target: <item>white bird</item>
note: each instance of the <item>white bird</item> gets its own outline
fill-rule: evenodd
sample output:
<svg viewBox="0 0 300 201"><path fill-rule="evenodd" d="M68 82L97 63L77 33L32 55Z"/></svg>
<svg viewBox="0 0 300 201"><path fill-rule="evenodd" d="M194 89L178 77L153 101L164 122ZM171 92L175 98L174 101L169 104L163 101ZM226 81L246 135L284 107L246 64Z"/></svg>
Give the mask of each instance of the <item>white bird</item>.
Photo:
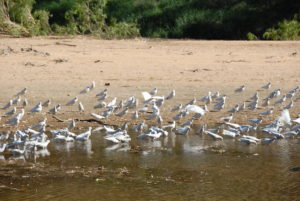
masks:
<svg viewBox="0 0 300 201"><path fill-rule="evenodd" d="M134 97L132 101L128 103L128 108L136 108L139 104L139 100L135 98Z"/></svg>
<svg viewBox="0 0 300 201"><path fill-rule="evenodd" d="M173 99L171 98L175 97L175 90L172 90L168 96L167 95L166 100Z"/></svg>
<svg viewBox="0 0 300 201"><path fill-rule="evenodd" d="M147 133L143 133L139 135L138 136L139 139L145 139L149 138L155 140L161 137L162 136L162 132L158 132L152 129L152 130L150 129Z"/></svg>
<svg viewBox="0 0 300 201"><path fill-rule="evenodd" d="M192 105L194 105L196 102L196 98L194 98L187 103L186 104L185 106Z"/></svg>
<svg viewBox="0 0 300 201"><path fill-rule="evenodd" d="M182 127L190 126L189 127L193 124L194 119L192 118L190 119L189 119L181 124Z"/></svg>
<svg viewBox="0 0 300 201"><path fill-rule="evenodd" d="M176 126L176 122L174 120L172 123L168 125L162 126L163 129L170 129L171 132Z"/></svg>
<svg viewBox="0 0 300 201"><path fill-rule="evenodd" d="M107 106L106 102L101 102L93 107L95 108L93 109L102 108L103 108Z"/></svg>
<svg viewBox="0 0 300 201"><path fill-rule="evenodd" d="M195 133L198 134L204 134L207 127L207 124L200 124L198 129L197 129Z"/></svg>
<svg viewBox="0 0 300 201"><path fill-rule="evenodd" d="M270 98L266 98L264 104L263 102L262 106L265 107L270 105Z"/></svg>
<svg viewBox="0 0 300 201"><path fill-rule="evenodd" d="M259 94L257 90L256 92L250 99L255 101L259 100Z"/></svg>
<svg viewBox="0 0 300 201"><path fill-rule="evenodd" d="M125 108L125 109L114 115L121 117L128 113L129 109L130 108Z"/></svg>
<svg viewBox="0 0 300 201"><path fill-rule="evenodd" d="M260 117L257 119L250 119L249 122L256 124L261 124L261 123L263 119L264 118Z"/></svg>
<svg viewBox="0 0 300 201"><path fill-rule="evenodd" d="M257 141L253 140L254 139L246 138L243 137L239 139L240 142L248 144L248 145L253 144L257 145Z"/></svg>
<svg viewBox="0 0 300 201"><path fill-rule="evenodd" d="M53 139L54 141L69 142L73 142L74 140L75 139L68 134L70 133L65 134L67 135L57 134Z"/></svg>
<svg viewBox="0 0 300 201"><path fill-rule="evenodd" d="M197 113L201 115L202 117L205 113L205 110L199 106L190 104L185 107L185 111L187 111Z"/></svg>
<svg viewBox="0 0 300 201"><path fill-rule="evenodd" d="M272 143L277 139L275 138L265 138L261 139L261 144L267 145L268 144Z"/></svg>
<svg viewBox="0 0 300 201"><path fill-rule="evenodd" d="M204 108L205 113L206 112L209 112L207 105L205 103Z"/></svg>
<svg viewBox="0 0 300 201"><path fill-rule="evenodd" d="M150 103L148 102L152 101L152 95L150 93L146 92L142 92L142 94L144 101L143 103L145 104L146 103Z"/></svg>
<svg viewBox="0 0 300 201"><path fill-rule="evenodd" d="M148 105L146 105L143 107L138 109L137 111L141 113L149 111L148 110Z"/></svg>
<svg viewBox="0 0 300 201"><path fill-rule="evenodd" d="M118 130L123 131L127 130L126 131L129 129L128 128L128 121L125 121L118 129Z"/></svg>
<svg viewBox="0 0 300 201"><path fill-rule="evenodd" d="M51 105L51 100L49 99L43 103L42 104L43 107L47 107Z"/></svg>
<svg viewBox="0 0 300 201"><path fill-rule="evenodd" d="M219 91L215 92L215 93L211 95L212 99L216 100L217 99L218 99L220 95Z"/></svg>
<svg viewBox="0 0 300 201"><path fill-rule="evenodd" d="M151 95L153 95L157 94L158 90L159 89L155 88L153 89L149 92Z"/></svg>
<svg viewBox="0 0 300 201"><path fill-rule="evenodd" d="M104 90L100 92L97 94L95 95L98 96L102 96L107 94L108 93L108 89L104 89Z"/></svg>
<svg viewBox="0 0 300 201"><path fill-rule="evenodd" d="M284 135L278 132L274 131L271 131L267 133L269 134L273 137L277 139L281 139L285 138Z"/></svg>
<svg viewBox="0 0 300 201"><path fill-rule="evenodd" d="M108 109L103 111L101 114L101 116L103 116L105 118L109 117L113 112L113 108L108 108Z"/></svg>
<svg viewBox="0 0 300 201"><path fill-rule="evenodd" d="M290 109L294 106L293 99L291 102L284 107L284 109Z"/></svg>
<svg viewBox="0 0 300 201"><path fill-rule="evenodd" d="M287 131L283 133L284 136L289 137L294 137L298 135L298 132L294 131Z"/></svg>
<svg viewBox="0 0 300 201"><path fill-rule="evenodd" d="M144 128L145 124L145 120L144 119L141 123L135 126L133 126L133 130L136 132L141 132Z"/></svg>
<svg viewBox="0 0 300 201"><path fill-rule="evenodd" d="M260 113L260 116L266 116L272 114L274 109L272 108L264 112Z"/></svg>
<svg viewBox="0 0 300 201"><path fill-rule="evenodd" d="M280 94L281 89L277 89L273 91L272 91L267 98L270 98L271 99L279 96L281 93Z"/></svg>
<svg viewBox="0 0 300 201"><path fill-rule="evenodd" d="M13 99L13 105L18 105L21 101L21 99L19 95L17 98Z"/></svg>
<svg viewBox="0 0 300 201"><path fill-rule="evenodd" d="M111 142L116 143L127 143L131 141L131 137L128 135L126 131L120 131L112 135L104 137L106 138L103 138Z"/></svg>
<svg viewBox="0 0 300 201"><path fill-rule="evenodd" d="M159 115L157 117L157 121L159 125L162 125L163 121L162 117Z"/></svg>
<svg viewBox="0 0 300 201"><path fill-rule="evenodd" d="M269 89L270 88L272 84L270 82L265 85L260 88L266 89Z"/></svg>
<svg viewBox="0 0 300 201"><path fill-rule="evenodd" d="M131 116L131 119L134 120L138 119L139 115L138 116L138 111L134 111Z"/></svg>
<svg viewBox="0 0 300 201"><path fill-rule="evenodd" d="M92 83L89 88L91 89L89 90L93 90L96 86L96 85L95 81L92 81Z"/></svg>
<svg viewBox="0 0 300 201"><path fill-rule="evenodd" d="M210 90L208 93L209 94L204 96L199 100L201 101L207 103L205 104L210 104L212 101L212 94Z"/></svg>
<svg viewBox="0 0 300 201"><path fill-rule="evenodd" d="M5 113L5 115L9 115L8 116L15 114L17 110L15 106L13 109Z"/></svg>
<svg viewBox="0 0 300 201"><path fill-rule="evenodd" d="M16 96L23 95L27 93L27 88L25 88L23 89L16 94Z"/></svg>
<svg viewBox="0 0 300 201"><path fill-rule="evenodd" d="M293 90L289 92L286 94L287 99L288 98L291 98L295 96L296 92L297 91Z"/></svg>
<svg viewBox="0 0 300 201"><path fill-rule="evenodd" d="M81 89L80 94L84 94L88 93L91 89L90 86L85 87L82 91Z"/></svg>
<svg viewBox="0 0 300 201"><path fill-rule="evenodd" d="M90 113L90 115L97 119L104 119L105 117L101 115L99 115L95 113Z"/></svg>
<svg viewBox="0 0 300 201"><path fill-rule="evenodd" d="M112 99L111 102L110 101L107 105L107 107L110 107L115 106L117 99L116 97Z"/></svg>
<svg viewBox="0 0 300 201"><path fill-rule="evenodd" d="M241 125L234 123L225 122L225 124L232 128L236 129L240 129L241 127Z"/></svg>
<svg viewBox="0 0 300 201"><path fill-rule="evenodd" d="M67 106L72 105L73 105L78 101L78 97L77 96L73 98L73 99L66 103Z"/></svg>
<svg viewBox="0 0 300 201"><path fill-rule="evenodd" d="M224 108L225 104L225 101L222 101L214 105L214 110L218 111Z"/></svg>
<svg viewBox="0 0 300 201"><path fill-rule="evenodd" d="M210 131L205 131L204 133L211 137L212 139L217 140L223 140L223 137L217 134Z"/></svg>
<svg viewBox="0 0 300 201"><path fill-rule="evenodd" d="M280 104L286 101L286 95L282 95L284 96L280 99L274 102L276 103L273 104L277 105L275 104Z"/></svg>
<svg viewBox="0 0 300 201"><path fill-rule="evenodd" d="M35 146L43 149L46 149L50 142L50 140L47 140L43 141L37 141L35 142Z"/></svg>
<svg viewBox="0 0 300 201"><path fill-rule="evenodd" d="M188 126L186 127L182 127L176 128L176 129L177 132L175 133L183 135L189 134L187 133L192 129Z"/></svg>
<svg viewBox="0 0 300 201"><path fill-rule="evenodd" d="M236 89L235 92L236 93L240 93L244 91L246 87L243 85L242 86Z"/></svg>
<svg viewBox="0 0 300 201"><path fill-rule="evenodd" d="M32 129L36 128L40 128L44 126L46 126L47 120L47 118L44 118L44 119L36 124L35 124L29 127Z"/></svg>
<svg viewBox="0 0 300 201"><path fill-rule="evenodd" d="M240 135L240 133L238 132L234 132L229 130L223 129L223 135L227 137L234 138Z"/></svg>
<svg viewBox="0 0 300 201"><path fill-rule="evenodd" d="M171 112L177 111L181 109L183 105L181 104L180 104L176 106L171 109Z"/></svg>
<svg viewBox="0 0 300 201"><path fill-rule="evenodd" d="M14 155L23 155L25 152L25 146L23 146L23 149L16 149L18 148L12 149L8 149L8 151Z"/></svg>
<svg viewBox="0 0 300 201"><path fill-rule="evenodd" d="M77 135L75 139L79 141L87 141L89 138L91 134L92 128L93 127L89 127L87 131L78 135Z"/></svg>
<svg viewBox="0 0 300 201"><path fill-rule="evenodd" d="M82 103L80 101L78 105L79 112L84 112L84 107Z"/></svg>
<svg viewBox="0 0 300 201"><path fill-rule="evenodd" d="M25 98L22 104L24 108L25 107L28 105L28 100Z"/></svg>
<svg viewBox="0 0 300 201"><path fill-rule="evenodd" d="M4 141L8 139L10 134L10 132L7 132L3 134L0 134L0 141Z"/></svg>
<svg viewBox="0 0 300 201"><path fill-rule="evenodd" d="M281 114L279 118L278 119L279 123L281 123L281 125L287 125L285 124L291 125L291 119L290 114L288 109L284 109Z"/></svg>
<svg viewBox="0 0 300 201"><path fill-rule="evenodd" d="M258 105L258 100L254 100L253 102L249 103L249 105L247 106L249 110L253 110L257 109Z"/></svg>
<svg viewBox="0 0 300 201"><path fill-rule="evenodd" d="M229 114L231 115L225 117L221 117L220 120L226 122L230 122L233 118L233 113Z"/></svg>
<svg viewBox="0 0 300 201"><path fill-rule="evenodd" d="M292 121L296 123L300 124L300 116L297 117L299 118L292 120Z"/></svg>
<svg viewBox="0 0 300 201"><path fill-rule="evenodd" d="M106 93L104 94L98 98L96 99L99 101L106 100L104 99L108 98L108 94Z"/></svg>
<svg viewBox="0 0 300 201"><path fill-rule="evenodd" d="M164 97L160 98L155 101L155 104L159 107L163 105L164 101Z"/></svg>
<svg viewBox="0 0 300 201"><path fill-rule="evenodd" d="M29 113L37 113L41 112L43 107L42 108L42 103L40 102L30 110Z"/></svg>
<svg viewBox="0 0 300 201"><path fill-rule="evenodd" d="M244 101L243 103L239 105L238 111L242 111L246 109L246 102Z"/></svg>
<svg viewBox="0 0 300 201"><path fill-rule="evenodd" d="M4 110L9 108L9 107L13 105L13 100L10 100L2 109Z"/></svg>
<svg viewBox="0 0 300 201"><path fill-rule="evenodd" d="M61 109L61 105L59 104L55 106L48 111L50 113L55 114Z"/></svg>
<svg viewBox="0 0 300 201"><path fill-rule="evenodd" d="M228 96L224 95L222 96L217 98L214 100L221 102L225 102L227 97Z"/></svg>
<svg viewBox="0 0 300 201"><path fill-rule="evenodd" d="M68 128L68 129L72 129L76 127L76 123L74 119L71 119L73 120L69 123Z"/></svg>
<svg viewBox="0 0 300 201"><path fill-rule="evenodd" d="M177 121L183 118L183 113L181 112L179 113L172 118L174 121Z"/></svg>
<svg viewBox="0 0 300 201"><path fill-rule="evenodd" d="M3 153L7 145L5 142L3 145L2 143L2 146L0 148L0 153Z"/></svg>
<svg viewBox="0 0 300 201"><path fill-rule="evenodd" d="M8 123L10 123L10 125L15 126L13 125L17 125L21 122L20 121L23 117L25 113L25 110L23 109L21 109L21 111L15 115L15 116L8 120Z"/></svg>
<svg viewBox="0 0 300 201"><path fill-rule="evenodd" d="M237 104L236 106L229 110L227 111L230 113L235 113L239 111L240 107L241 106Z"/></svg>
<svg viewBox="0 0 300 201"><path fill-rule="evenodd" d="M155 110L145 119L150 120L158 117L160 113L160 110Z"/></svg>

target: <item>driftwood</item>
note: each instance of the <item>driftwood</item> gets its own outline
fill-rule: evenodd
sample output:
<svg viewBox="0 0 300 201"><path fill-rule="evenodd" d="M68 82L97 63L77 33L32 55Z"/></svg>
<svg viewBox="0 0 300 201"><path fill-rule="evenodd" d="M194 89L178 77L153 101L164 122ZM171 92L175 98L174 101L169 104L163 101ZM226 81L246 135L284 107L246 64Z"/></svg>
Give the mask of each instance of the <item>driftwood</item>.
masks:
<svg viewBox="0 0 300 201"><path fill-rule="evenodd" d="M62 45L67 46L76 47L78 45L64 43L58 42L54 43L57 45Z"/></svg>
<svg viewBox="0 0 300 201"><path fill-rule="evenodd" d="M60 122L66 122L71 120L63 120L58 117L54 115L52 115L53 118Z"/></svg>
<svg viewBox="0 0 300 201"><path fill-rule="evenodd" d="M95 122L101 125L111 126L115 126L117 125L108 124L102 121L95 119L90 118L92 119L81 119L75 118L77 119L73 119L76 121L85 122ZM68 122L73 120L71 119L64 120L54 115L51 116L59 122Z"/></svg>

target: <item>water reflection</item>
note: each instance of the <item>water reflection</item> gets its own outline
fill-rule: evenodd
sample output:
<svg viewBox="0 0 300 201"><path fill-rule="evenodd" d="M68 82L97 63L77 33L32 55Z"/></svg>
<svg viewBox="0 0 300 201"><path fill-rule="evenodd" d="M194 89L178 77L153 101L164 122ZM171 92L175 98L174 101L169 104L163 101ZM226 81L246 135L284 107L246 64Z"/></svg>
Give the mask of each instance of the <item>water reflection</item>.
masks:
<svg viewBox="0 0 300 201"><path fill-rule="evenodd" d="M129 171L129 176L121 179L119 174L115 177L111 175L103 178L101 173L99 182L95 182L94 178L71 178L52 182L51 200L59 200L63 196L65 200L96 200L103 195L109 200L130 200L134 198L140 200L159 200L161 195L167 200L200 200L204 196L209 200L295 200L296 195L300 195L300 177L297 176L299 172L291 172L289 168L300 166L300 144L299 139L281 139L267 145L248 145L233 139L225 139L221 141L215 141L204 135L198 135L192 134L185 136L169 133L168 137L155 140L140 140L135 138L136 134L131 134L133 139L131 143L111 144L103 139L103 135L95 135L85 142L51 142L48 149L41 149L23 156L0 155L0 163L11 164L25 164L27 160L36 162L43 161L45 166L64 167L72 168L77 167L83 170L100 165L114 170L126 167ZM12 195L4 194L8 197L0 196L5 200L17 200L17 195L26 197L30 200L42 199L45 193L49 194L49 185L35 187L37 191L26 191ZM258 132L257 136L261 138L264 135Z"/></svg>
<svg viewBox="0 0 300 201"><path fill-rule="evenodd" d="M84 153L85 153L88 158L92 158L91 157L93 153L92 148L92 144L91 139L86 140L88 141L76 142L75 144L76 149Z"/></svg>
<svg viewBox="0 0 300 201"><path fill-rule="evenodd" d="M130 149L130 145L126 143L124 144L114 144L107 147L105 149L106 152L117 151L129 151Z"/></svg>
<svg viewBox="0 0 300 201"><path fill-rule="evenodd" d="M51 147L60 152L64 152L68 154L69 156L70 151L75 147L75 143L74 141L72 142L65 142L59 143L61 142L55 142L51 144Z"/></svg>

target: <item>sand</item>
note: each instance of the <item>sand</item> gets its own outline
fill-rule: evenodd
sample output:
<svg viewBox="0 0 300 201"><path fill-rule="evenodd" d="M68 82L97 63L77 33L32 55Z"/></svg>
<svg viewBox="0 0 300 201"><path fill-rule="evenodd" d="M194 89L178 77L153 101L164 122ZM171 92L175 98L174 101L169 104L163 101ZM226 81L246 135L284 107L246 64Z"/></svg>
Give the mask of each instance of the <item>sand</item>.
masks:
<svg viewBox="0 0 300 201"><path fill-rule="evenodd" d="M218 122L220 117L227 115L226 111L236 104L240 104L251 97L261 86L269 82L273 84L269 91L259 91L260 96L264 98L274 89L281 88L283 94L300 84L300 41L214 41L180 40L141 39L129 40L103 40L86 37L65 38L61 37L13 38L1 37L0 42L0 81L1 87L0 106L5 105L19 91L24 87L28 88L27 98L29 102L28 110L40 101L52 100L52 106L59 103L64 104L77 95L87 110L82 115L72 111L77 110L77 106L71 107L63 107L60 117L66 119L76 117L90 117L89 112L98 112L102 110L94 110L92 106L96 105L95 94L108 87L110 97L108 101L117 96L119 100L133 95L141 99L141 91L148 91L155 87L158 87L158 95L167 95L172 89L176 89L176 97L170 101L166 101L163 111L166 112L165 122L170 121L173 114L167 111L176 104L185 103L195 97L199 99L209 91L217 91L228 96L228 100L225 109L221 112L207 114L203 121L208 122ZM267 107L259 110L244 112L235 116L235 122L245 121L249 118L254 118ZM97 82L96 87L92 92L83 95L78 93L93 81ZM21 124L25 125L42 119L43 115L38 114L33 117L29 117ZM292 117L299 115L300 101L290 110ZM276 106L276 111L273 116L266 118L270 121L280 114L280 109L290 101L288 100L283 105ZM233 90L244 84L247 88L243 93L235 94ZM113 122L121 122L131 115L127 114L124 118L111 117L108 121ZM49 115L49 122L55 125L56 120ZM3 117L0 123L4 126L7 117ZM2 114L9 110L1 110ZM61 127L67 123L61 123ZM300 96L299 92L296 97Z"/></svg>

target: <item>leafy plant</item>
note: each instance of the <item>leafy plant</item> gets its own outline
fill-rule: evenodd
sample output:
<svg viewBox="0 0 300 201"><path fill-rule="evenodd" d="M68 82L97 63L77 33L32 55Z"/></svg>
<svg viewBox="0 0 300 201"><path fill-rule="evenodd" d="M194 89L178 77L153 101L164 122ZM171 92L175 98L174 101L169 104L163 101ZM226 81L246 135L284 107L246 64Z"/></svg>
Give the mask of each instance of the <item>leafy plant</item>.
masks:
<svg viewBox="0 0 300 201"><path fill-rule="evenodd" d="M250 40L258 40L258 37L252 33L250 32L248 32L247 35L247 39Z"/></svg>
<svg viewBox="0 0 300 201"><path fill-rule="evenodd" d="M291 20L283 20L283 21L278 23L278 29L272 28L267 29L265 33L263 34L263 38L269 40L295 40L300 38L300 23L295 19Z"/></svg>

